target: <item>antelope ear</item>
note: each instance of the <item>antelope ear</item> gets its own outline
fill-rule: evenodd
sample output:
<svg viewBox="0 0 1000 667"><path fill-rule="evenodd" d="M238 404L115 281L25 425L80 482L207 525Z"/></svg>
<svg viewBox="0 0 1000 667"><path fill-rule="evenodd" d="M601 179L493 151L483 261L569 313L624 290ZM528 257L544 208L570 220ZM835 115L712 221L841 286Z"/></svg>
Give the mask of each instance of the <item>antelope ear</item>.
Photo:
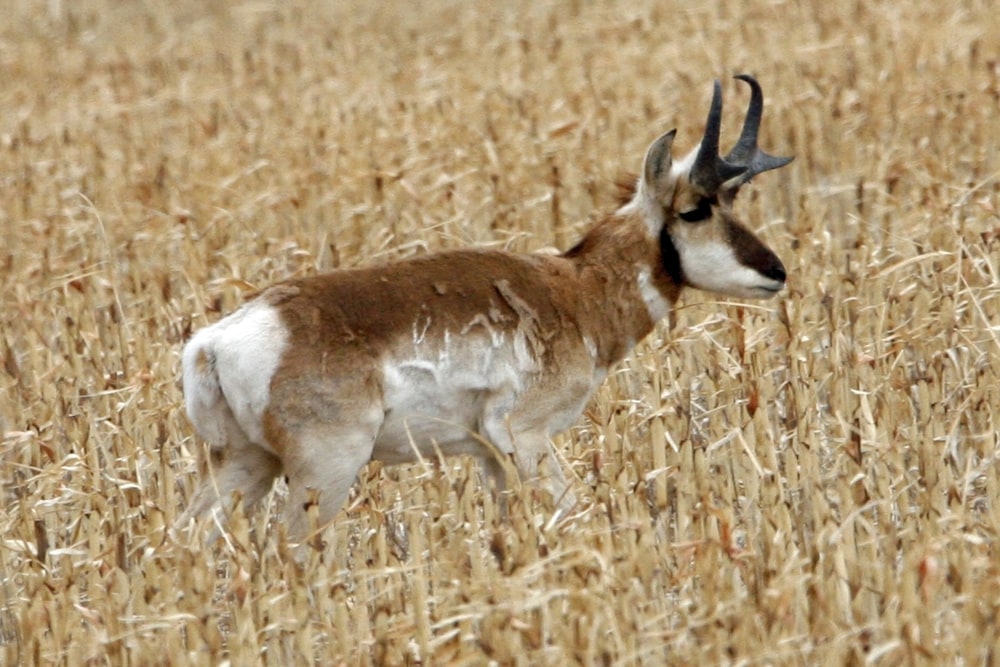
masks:
<svg viewBox="0 0 1000 667"><path fill-rule="evenodd" d="M668 190L672 190L671 176L672 156L671 148L677 130L671 130L661 136L652 143L647 150L644 162L643 173L643 179L648 190L657 200L661 201Z"/></svg>

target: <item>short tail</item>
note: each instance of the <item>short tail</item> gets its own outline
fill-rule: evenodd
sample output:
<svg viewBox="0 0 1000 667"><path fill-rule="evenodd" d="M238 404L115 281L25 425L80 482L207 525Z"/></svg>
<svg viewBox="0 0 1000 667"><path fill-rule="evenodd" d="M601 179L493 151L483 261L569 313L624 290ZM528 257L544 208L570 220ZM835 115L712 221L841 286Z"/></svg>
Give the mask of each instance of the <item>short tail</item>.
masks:
<svg viewBox="0 0 1000 667"><path fill-rule="evenodd" d="M213 448L223 448L227 443L227 427L233 420L232 412L222 391L217 370L213 339L202 332L193 337L184 348L182 359L183 390L188 417L198 434Z"/></svg>

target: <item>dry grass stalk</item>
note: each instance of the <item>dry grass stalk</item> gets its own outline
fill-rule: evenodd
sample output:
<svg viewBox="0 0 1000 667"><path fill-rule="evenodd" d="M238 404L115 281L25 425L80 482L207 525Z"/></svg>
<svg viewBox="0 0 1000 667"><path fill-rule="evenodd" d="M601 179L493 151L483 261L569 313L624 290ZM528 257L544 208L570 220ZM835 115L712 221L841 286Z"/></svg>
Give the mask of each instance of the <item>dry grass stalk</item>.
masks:
<svg viewBox="0 0 1000 667"><path fill-rule="evenodd" d="M0 27L0 157L3 317L0 327L0 495L0 662L7 664L686 664L990 664L998 660L1000 493L1000 159L1000 30L991 3L752 3L674 4L452 3L316 7L309 3L173 3L170 8L86 0L73 3L17 3ZM369 468L338 525L340 551L316 555L304 573L291 566L279 527L233 517L233 537L212 554L164 536L188 494L196 444L180 410L176 352L189 331L239 304L243 291L289 275L472 243L496 243L524 249L567 243L610 198L614 176L662 129L680 127L679 143L699 136L706 80L753 71L769 90L765 145L787 147L798 157L774 185L747 193L738 205L784 259L794 286L782 301L760 305L711 302L695 295L611 377L560 449L591 500L587 510L550 526L551 502L521 490L503 521L464 460L400 469Z"/></svg>

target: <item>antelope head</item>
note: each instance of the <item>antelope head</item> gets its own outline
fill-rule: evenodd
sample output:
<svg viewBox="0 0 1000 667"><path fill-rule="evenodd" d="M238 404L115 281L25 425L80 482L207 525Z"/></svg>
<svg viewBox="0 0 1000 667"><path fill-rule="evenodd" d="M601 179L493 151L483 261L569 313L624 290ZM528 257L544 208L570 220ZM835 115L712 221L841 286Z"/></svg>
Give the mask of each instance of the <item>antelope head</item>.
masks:
<svg viewBox="0 0 1000 667"><path fill-rule="evenodd" d="M786 165L793 158L771 156L757 147L757 139L763 107L763 96L758 82L748 74L735 77L750 85L751 98L741 134L736 144L724 158L718 154L722 105L721 84L716 80L703 140L688 156L676 162L672 160L671 147L676 131L668 132L652 143L647 152L638 195L650 221L658 224L662 259L665 268L677 285L693 287L730 296L750 298L769 298L785 286L786 272L780 259L732 214L732 204L740 188L757 174Z"/></svg>

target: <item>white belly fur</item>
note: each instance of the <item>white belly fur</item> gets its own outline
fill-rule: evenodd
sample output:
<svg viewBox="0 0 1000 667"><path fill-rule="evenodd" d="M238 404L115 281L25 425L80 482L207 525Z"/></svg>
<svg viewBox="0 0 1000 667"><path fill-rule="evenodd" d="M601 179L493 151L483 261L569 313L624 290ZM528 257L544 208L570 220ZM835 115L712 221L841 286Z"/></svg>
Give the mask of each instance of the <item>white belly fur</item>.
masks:
<svg viewBox="0 0 1000 667"><path fill-rule="evenodd" d="M418 340L403 353L392 354L383 364L383 395L386 417L375 444L373 458L390 463L414 460L418 450L422 456L435 456L435 446L442 454L483 453L479 432L487 411L503 405L512 406L516 397L523 389L522 383L530 381L531 373L520 367L530 362L513 353L501 336L465 336L456 341L447 335L438 345Z"/></svg>

